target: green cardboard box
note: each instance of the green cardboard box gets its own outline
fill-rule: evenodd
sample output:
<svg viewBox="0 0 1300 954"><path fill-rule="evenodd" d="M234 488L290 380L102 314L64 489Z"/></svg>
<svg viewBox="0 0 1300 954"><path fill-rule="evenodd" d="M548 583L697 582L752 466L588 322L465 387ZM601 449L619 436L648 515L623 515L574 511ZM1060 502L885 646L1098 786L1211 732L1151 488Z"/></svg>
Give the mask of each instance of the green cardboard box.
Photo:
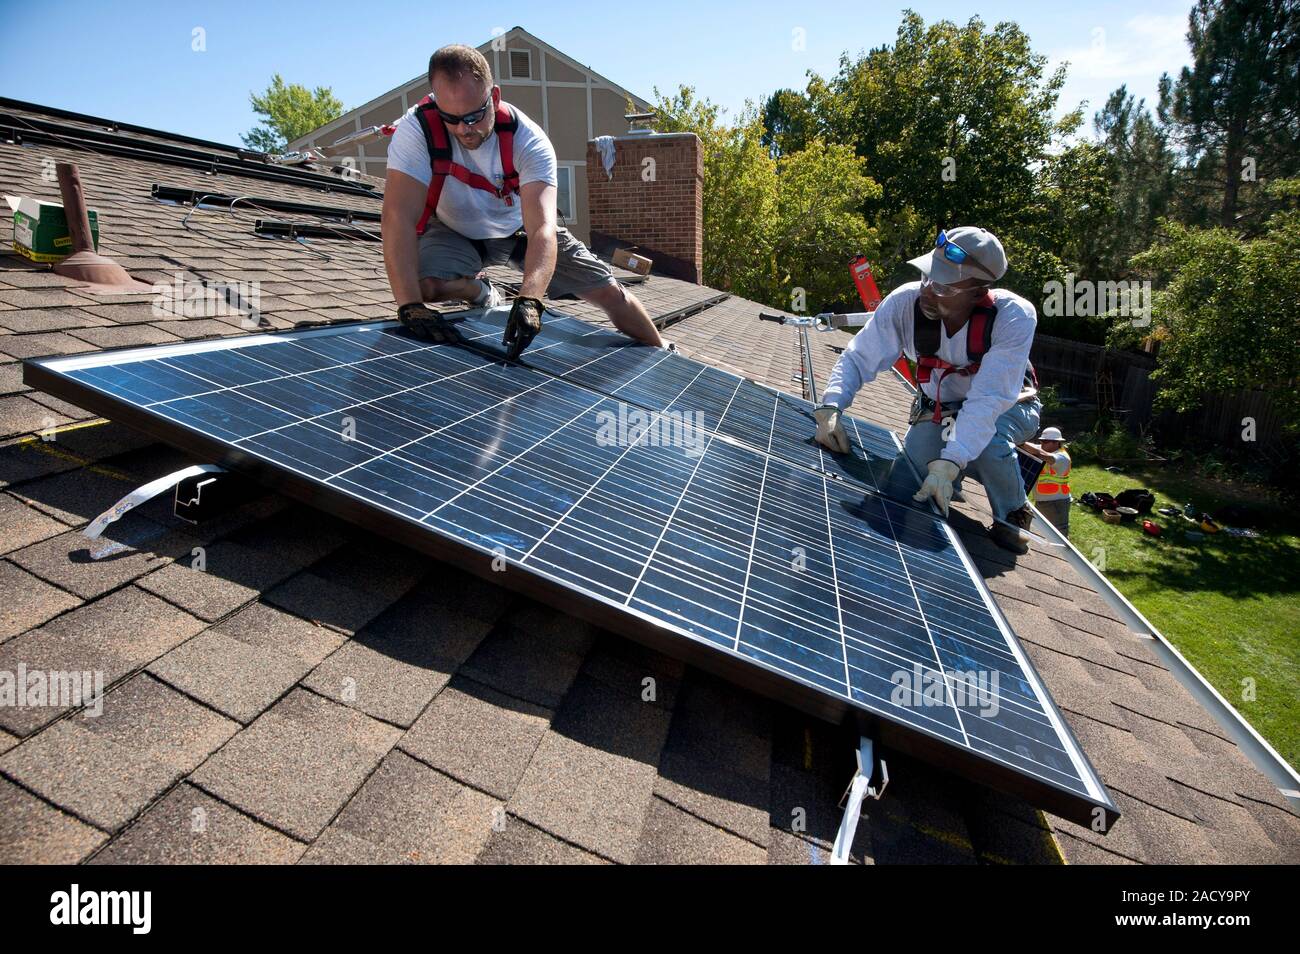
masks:
<svg viewBox="0 0 1300 954"><path fill-rule="evenodd" d="M62 205L37 199L5 195L5 199L14 212L14 250L27 259L39 263L57 263L72 253L72 239ZM94 248L98 248L97 210L89 209L88 214Z"/></svg>

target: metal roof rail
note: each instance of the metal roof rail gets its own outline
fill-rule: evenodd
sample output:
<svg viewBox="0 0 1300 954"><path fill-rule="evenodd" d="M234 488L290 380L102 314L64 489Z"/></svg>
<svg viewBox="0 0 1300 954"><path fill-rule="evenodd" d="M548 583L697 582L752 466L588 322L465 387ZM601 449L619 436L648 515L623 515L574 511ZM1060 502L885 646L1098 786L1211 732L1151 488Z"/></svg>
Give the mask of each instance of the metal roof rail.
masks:
<svg viewBox="0 0 1300 954"><path fill-rule="evenodd" d="M382 241L382 236L372 231L349 225L338 225L332 226L271 220L257 219L254 225L254 233L260 236L271 238L294 238L357 239L369 241Z"/></svg>
<svg viewBox="0 0 1300 954"><path fill-rule="evenodd" d="M381 213L256 196L235 196L155 183L151 188L151 194L159 200L189 205L228 208L237 202L250 208L271 211L305 214L337 219L347 222L356 221L381 222Z"/></svg>
<svg viewBox="0 0 1300 954"><path fill-rule="evenodd" d="M327 157L335 157L349 153L357 146L385 138L386 134L383 127L375 125L349 134L335 140L328 145L319 145L312 147Z"/></svg>
<svg viewBox="0 0 1300 954"><path fill-rule="evenodd" d="M56 118L67 119L103 127L109 131L122 131L158 137L164 139L212 149L224 150L251 158L264 154L255 150L165 131L117 121L0 96L0 109L18 109Z"/></svg>
<svg viewBox="0 0 1300 954"><path fill-rule="evenodd" d="M0 137L17 144L30 142L51 145L62 145L94 152L197 169L209 173L235 175L376 198L382 197L372 185L332 175L273 165L265 161L221 154L124 135L11 114L0 114Z"/></svg>
<svg viewBox="0 0 1300 954"><path fill-rule="evenodd" d="M679 321L697 314L725 301L732 296L728 293L722 293L701 301L688 305L652 319L657 329L661 330Z"/></svg>

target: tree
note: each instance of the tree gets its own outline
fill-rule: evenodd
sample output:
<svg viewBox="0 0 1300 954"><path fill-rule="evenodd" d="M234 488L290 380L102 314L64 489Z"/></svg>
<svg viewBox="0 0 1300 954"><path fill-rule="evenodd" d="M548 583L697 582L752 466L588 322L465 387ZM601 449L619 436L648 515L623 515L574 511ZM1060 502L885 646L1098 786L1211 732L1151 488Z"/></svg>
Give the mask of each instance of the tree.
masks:
<svg viewBox="0 0 1300 954"><path fill-rule="evenodd" d="M1122 86L1111 93L1103 108L1094 115L1093 129L1109 158L1108 174L1112 184L1110 199L1113 210L1112 221L1100 226L1103 247L1098 260L1098 273L1118 277L1126 274L1131 257L1150 246L1155 240L1159 220L1169 214L1174 193L1176 157L1169 147L1167 128L1156 121L1142 100L1137 100Z"/></svg>
<svg viewBox="0 0 1300 954"><path fill-rule="evenodd" d="M1159 363L1151 378L1158 382L1157 406L1182 411L1195 410L1206 395L1244 388L1262 387L1276 394L1275 406L1294 423L1300 420L1300 409L1294 400L1297 372L1300 362L1300 322L1295 305L1300 296L1300 213L1294 207L1300 194L1300 180L1282 180L1270 184L1271 199L1293 208L1272 215L1262 236L1244 241L1227 228L1197 228L1165 221L1158 242L1135 258L1133 264L1164 286L1154 294L1151 329L1133 329L1130 322L1116 326L1111 336L1114 344L1131 344L1136 336L1151 333L1160 341Z"/></svg>
<svg viewBox="0 0 1300 954"><path fill-rule="evenodd" d="M865 163L849 147L812 140L806 146L777 160L763 141L764 127L757 110L749 104L733 124L726 122L719 108L706 99L699 99L692 88L683 86L670 97L655 90L656 128L662 132L691 131L700 137L704 155L704 279L707 284L786 310L792 310L792 291L802 287L808 311L816 311L842 298L850 282L846 260L855 252L875 253L875 234L859 212L861 204L879 193L879 188L866 172Z"/></svg>
<svg viewBox="0 0 1300 954"><path fill-rule="evenodd" d="M776 228L762 239L761 247L769 263L766 286L767 301L784 301L782 307L790 309L793 288L804 288L808 311L828 310L832 303L842 303L854 310L860 310L848 270L848 261L859 252L874 258L877 249L874 231L860 213L863 202L879 197L880 187L867 173L866 164L848 145L824 143L814 138L801 150L784 156L777 164Z"/></svg>
<svg viewBox="0 0 1300 954"><path fill-rule="evenodd" d="M893 46L883 46L857 58L841 57L839 72L828 80L813 74L806 90L818 134L828 141L851 145L866 162L882 191L862 204L863 215L879 228L883 247L880 274L890 284L916 277L904 263L933 240L938 228L977 223L998 233L1004 241L1018 236L1030 243L1051 214L1037 199L1038 171L1058 138L1075 130L1082 120L1078 110L1057 120L1052 117L1065 75L1064 66L1045 77L1046 57L1032 52L1028 37L1014 23L1001 23L988 30L978 17L961 26L945 20L927 26L916 12L906 11Z"/></svg>
<svg viewBox="0 0 1300 954"><path fill-rule="evenodd" d="M789 89L775 91L765 102L762 109L762 142L774 158L803 150L817 133L815 116L812 111L811 102L806 95Z"/></svg>
<svg viewBox="0 0 1300 954"><path fill-rule="evenodd" d="M774 162L760 143L758 124L752 121L729 125L723 120L723 111L709 100L697 98L693 88L682 86L671 96L665 96L655 87L655 128L662 132L694 132L701 140L704 167L703 208L704 253L703 278L706 284L743 295L757 289L759 266L748 245L751 237L770 233L775 219L776 184Z"/></svg>
<svg viewBox="0 0 1300 954"><path fill-rule="evenodd" d="M1010 268L999 284L1012 289L1038 304L1049 282L1065 282L1067 273L1089 280L1116 277L1111 265L1114 232L1121 229L1113 199L1114 161L1106 149L1097 143L1083 141L1049 155L1038 165L1033 186L1033 214L1017 227L1008 230L1002 237ZM1049 309L1039 308L1039 329L1044 333L1092 343L1104 342L1107 323L1082 316L1048 314Z"/></svg>
<svg viewBox="0 0 1300 954"><path fill-rule="evenodd" d="M255 113L263 117L262 124L241 137L247 147L268 153L279 153L285 151L287 143L339 117L344 111L344 105L333 96L331 88L318 86L313 92L298 84L286 84L278 72L262 96L250 93L250 101Z"/></svg>
<svg viewBox="0 0 1300 954"><path fill-rule="evenodd" d="M1160 111L1175 125L1189 168L1190 212L1226 228L1254 234L1264 220L1267 207L1241 211L1243 188L1260 175L1283 178L1300 174L1300 0L1198 0L1189 17L1189 36L1194 62L1182 70L1176 82L1163 79Z"/></svg>

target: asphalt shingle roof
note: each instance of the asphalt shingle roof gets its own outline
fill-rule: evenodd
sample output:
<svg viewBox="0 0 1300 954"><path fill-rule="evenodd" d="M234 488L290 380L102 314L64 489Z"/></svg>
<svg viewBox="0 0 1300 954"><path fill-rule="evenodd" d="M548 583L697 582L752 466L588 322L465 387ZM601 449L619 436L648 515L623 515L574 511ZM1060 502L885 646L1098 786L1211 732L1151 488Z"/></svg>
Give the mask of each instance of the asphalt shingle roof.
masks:
<svg viewBox="0 0 1300 954"><path fill-rule="evenodd" d="M180 453L23 385L20 358L247 332L237 316L156 316L149 296L94 297L10 254L0 269L0 668L102 670L109 690L100 719L54 708L0 708L0 861L177 862L634 862L823 863L841 819L837 803L852 773L855 736L270 493L197 527L178 522L160 498L109 528L122 552L93 561L78 529L136 486L188 463ZM886 798L867 804L852 855L859 862L1295 862L1300 859L1300 818L1068 561L1037 549L1016 560L982 536L988 503L973 480L954 520L988 585L1124 814L1108 835L1040 813L1024 803L895 754ZM89 203L100 211L101 248L143 281L260 281L262 327L389 317L393 309L378 242L255 238L252 211L192 210L151 199L152 183L377 211L376 200L50 146L0 144L0 191L58 200L57 185L41 176L46 159L77 162ZM667 333L686 353L795 394L800 390L798 333L757 319L759 305L735 297L673 325ZM633 289L653 314L666 314L716 296L715 290L655 276ZM901 432L907 395L887 376L863 389L854 411ZM847 337L839 333L814 336L815 374L823 383ZM569 300L555 306L593 321L601 314ZM195 547L205 548L206 573L190 568ZM645 678L654 678L654 699L642 701Z"/></svg>

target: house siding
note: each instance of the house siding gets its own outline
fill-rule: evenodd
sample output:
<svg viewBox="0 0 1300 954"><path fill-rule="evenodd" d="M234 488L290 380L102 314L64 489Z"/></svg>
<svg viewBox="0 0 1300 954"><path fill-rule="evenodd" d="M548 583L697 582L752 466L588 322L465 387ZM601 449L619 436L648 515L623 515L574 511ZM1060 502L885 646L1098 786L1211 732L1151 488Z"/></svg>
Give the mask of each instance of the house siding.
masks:
<svg viewBox="0 0 1300 954"><path fill-rule="evenodd" d="M611 85L610 81L590 69L572 64L560 51L547 48L518 27L498 38L496 51L491 40L477 47L489 59L504 100L516 106L545 129L555 148L559 165L574 167L574 215L565 224L583 242L590 242L590 223L587 205L585 165L589 138L625 133L628 93ZM324 146L361 129L393 122L428 92L427 78L422 75L288 144L293 149ZM350 156L359 172L380 178L386 175L387 141L358 146ZM513 80L509 74L509 53L512 49L530 52L532 78ZM648 102L632 96L635 108L649 109Z"/></svg>

